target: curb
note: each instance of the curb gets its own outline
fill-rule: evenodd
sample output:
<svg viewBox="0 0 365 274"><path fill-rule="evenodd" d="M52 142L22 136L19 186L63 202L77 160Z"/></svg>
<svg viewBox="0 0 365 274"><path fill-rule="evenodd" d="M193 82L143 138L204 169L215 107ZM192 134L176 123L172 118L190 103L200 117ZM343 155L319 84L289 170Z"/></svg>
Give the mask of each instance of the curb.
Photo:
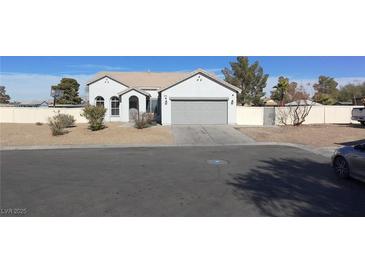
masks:
<svg viewBox="0 0 365 274"><path fill-rule="evenodd" d="M37 146L15 146L1 147L0 151L11 151L34 150L51 150L74 149L95 149L118 148L148 148L171 147L214 147L237 146L284 146L297 148L322 156L328 158L332 155L336 147L332 147L316 148L306 145L296 144L291 143L271 142L248 142L250 143L224 144L209 144L205 145L199 144L200 145L188 144L137 144L133 145L129 144L111 145L59 145Z"/></svg>

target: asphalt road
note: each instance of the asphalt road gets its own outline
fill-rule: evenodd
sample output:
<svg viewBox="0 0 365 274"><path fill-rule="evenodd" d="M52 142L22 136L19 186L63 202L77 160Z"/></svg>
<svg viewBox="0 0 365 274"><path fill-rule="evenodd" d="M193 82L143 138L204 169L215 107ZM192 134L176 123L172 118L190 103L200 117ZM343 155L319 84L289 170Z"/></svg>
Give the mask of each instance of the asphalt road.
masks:
<svg viewBox="0 0 365 274"><path fill-rule="evenodd" d="M214 147L181 147L82 149L1 151L1 210L2 216L16 215L21 216L365 216L365 184L352 180L340 180L335 177L329 164L329 160L321 156L292 147L274 146L218 146ZM208 163L209 160L225 160L219 165Z"/></svg>

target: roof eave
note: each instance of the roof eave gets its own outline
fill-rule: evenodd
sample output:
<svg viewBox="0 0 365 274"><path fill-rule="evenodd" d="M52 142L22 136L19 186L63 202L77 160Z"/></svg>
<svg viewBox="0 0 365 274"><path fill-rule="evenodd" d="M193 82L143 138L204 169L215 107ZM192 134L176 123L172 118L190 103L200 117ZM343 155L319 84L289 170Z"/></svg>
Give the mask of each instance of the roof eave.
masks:
<svg viewBox="0 0 365 274"><path fill-rule="evenodd" d="M182 79L181 79L174 83L158 91L158 93L161 93L166 90L198 74L202 74L206 76L212 80L217 82L222 85L238 93L242 92L240 91L242 90L237 87L232 85L225 81L220 79L215 75L211 74L206 71L202 69L197 69Z"/></svg>
<svg viewBox="0 0 365 274"><path fill-rule="evenodd" d="M133 90L134 90L139 93L148 97L152 97L151 96L148 92L142 91L137 88L133 87L131 87L118 93L116 94L119 96L123 95Z"/></svg>
<svg viewBox="0 0 365 274"><path fill-rule="evenodd" d="M87 82L86 85L87 86L88 86L104 78L108 78L112 80L129 88L129 86L124 83L119 81L112 77L106 74L103 75L93 80Z"/></svg>

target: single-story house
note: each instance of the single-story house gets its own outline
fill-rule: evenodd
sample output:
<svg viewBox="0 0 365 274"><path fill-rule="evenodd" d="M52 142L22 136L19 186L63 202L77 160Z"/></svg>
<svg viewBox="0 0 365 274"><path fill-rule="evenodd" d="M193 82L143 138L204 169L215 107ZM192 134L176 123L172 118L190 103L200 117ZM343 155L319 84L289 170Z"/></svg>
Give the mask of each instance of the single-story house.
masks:
<svg viewBox="0 0 365 274"><path fill-rule="evenodd" d="M29 101L24 101L15 103L14 106L17 107L45 107L43 108L49 107L49 102L40 100L27 100Z"/></svg>
<svg viewBox="0 0 365 274"><path fill-rule="evenodd" d="M91 80L87 82L87 90L90 104L95 105L101 105L107 108L106 121L118 121L127 122L132 120L134 113L154 112L161 125L182 124L236 124L236 97L240 89L201 69L189 73L171 72L101 72L96 74Z"/></svg>
<svg viewBox="0 0 365 274"><path fill-rule="evenodd" d="M285 104L285 106L298 106L296 105L303 106L311 106L309 105L316 106L322 106L322 104L309 100L298 100L300 101L295 101Z"/></svg>
<svg viewBox="0 0 365 274"><path fill-rule="evenodd" d="M353 105L353 102L351 101L338 101L333 105L344 106L349 106Z"/></svg>
<svg viewBox="0 0 365 274"><path fill-rule="evenodd" d="M264 101L264 105L267 106L272 106L273 107L278 106L278 103L271 99L267 99L265 100Z"/></svg>

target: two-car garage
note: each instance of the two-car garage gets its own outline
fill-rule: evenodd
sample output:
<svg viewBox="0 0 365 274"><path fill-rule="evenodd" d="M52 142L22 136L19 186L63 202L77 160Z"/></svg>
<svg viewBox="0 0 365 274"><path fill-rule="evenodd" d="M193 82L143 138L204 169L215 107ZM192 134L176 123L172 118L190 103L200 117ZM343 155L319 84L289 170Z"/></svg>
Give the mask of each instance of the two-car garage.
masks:
<svg viewBox="0 0 365 274"><path fill-rule="evenodd" d="M159 97L161 109L161 121L162 125L197 125L202 124L215 125L236 124L236 100L237 94L240 90L236 87L231 85L215 76L207 73L201 70L198 70L170 86L159 91Z"/></svg>
<svg viewBox="0 0 365 274"><path fill-rule="evenodd" d="M228 118L227 99L186 99L175 99L171 98L171 123L176 125L191 124L228 124Z"/></svg>

